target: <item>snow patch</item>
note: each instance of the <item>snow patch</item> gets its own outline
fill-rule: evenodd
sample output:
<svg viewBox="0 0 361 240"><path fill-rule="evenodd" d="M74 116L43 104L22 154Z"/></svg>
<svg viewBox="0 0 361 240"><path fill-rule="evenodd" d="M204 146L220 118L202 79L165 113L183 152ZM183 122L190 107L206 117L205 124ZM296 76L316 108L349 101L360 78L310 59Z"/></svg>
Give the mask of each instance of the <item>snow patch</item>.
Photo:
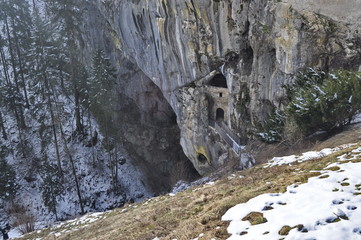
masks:
<svg viewBox="0 0 361 240"><path fill-rule="evenodd" d="M350 162L346 163L333 163L327 167L336 166L340 168L338 171L326 170L321 171L321 177L314 177L309 179L308 183L297 185L290 185L285 193L271 194L263 194L251 199L246 203L239 204L228 210L222 218L223 221L231 221L228 231L232 235L229 240L246 239L255 239L259 240L266 239L309 239L328 240L351 239L361 239L361 228L360 224L361 214L361 179L360 175L361 169L361 163L354 163ZM251 225L249 221L243 221L241 220L251 212L261 212L268 222L256 225ZM281 236L279 231L285 226L290 226L291 229L287 235ZM302 155L306 159L319 156L316 152ZM349 159L348 155L342 155L339 160ZM361 152L361 148L358 148L355 153ZM334 151L327 150L326 153L330 153Z"/></svg>
<svg viewBox="0 0 361 240"><path fill-rule="evenodd" d="M339 151L352 146L356 144L347 144L334 148L326 148L320 151L312 151L306 152L301 155L293 155L282 157L275 157L268 162L264 167L266 168L269 167L278 166L286 164L290 164L296 162L302 162L319 158L324 157Z"/></svg>

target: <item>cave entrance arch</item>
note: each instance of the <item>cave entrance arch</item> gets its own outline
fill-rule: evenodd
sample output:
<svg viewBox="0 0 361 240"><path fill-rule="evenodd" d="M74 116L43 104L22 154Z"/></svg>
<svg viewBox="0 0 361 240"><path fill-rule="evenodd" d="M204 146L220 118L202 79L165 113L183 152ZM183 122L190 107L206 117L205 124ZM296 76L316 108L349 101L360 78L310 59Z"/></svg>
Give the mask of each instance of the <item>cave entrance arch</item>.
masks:
<svg viewBox="0 0 361 240"><path fill-rule="evenodd" d="M218 73L220 74L217 74L210 80L209 85L211 86L223 88L228 88L227 83L226 77L222 74Z"/></svg>
<svg viewBox="0 0 361 240"><path fill-rule="evenodd" d="M222 108L218 108L216 111L216 121L220 122L218 121L224 121L224 114L225 114L223 109Z"/></svg>

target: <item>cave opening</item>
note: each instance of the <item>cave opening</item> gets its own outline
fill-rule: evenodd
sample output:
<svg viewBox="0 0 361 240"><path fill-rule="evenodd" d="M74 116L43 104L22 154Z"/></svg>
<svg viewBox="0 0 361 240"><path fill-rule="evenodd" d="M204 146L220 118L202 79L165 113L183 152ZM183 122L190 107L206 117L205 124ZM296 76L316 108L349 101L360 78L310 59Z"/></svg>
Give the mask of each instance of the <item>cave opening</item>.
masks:
<svg viewBox="0 0 361 240"><path fill-rule="evenodd" d="M197 159L200 163L204 164L207 163L207 158L204 154L200 153L199 153L197 157Z"/></svg>
<svg viewBox="0 0 361 240"><path fill-rule="evenodd" d="M223 109L222 108L218 108L216 111L216 120L217 122L222 121L224 121L224 114L225 114Z"/></svg>
<svg viewBox="0 0 361 240"><path fill-rule="evenodd" d="M241 56L242 60L242 64L241 68L242 74L246 76L250 76L252 74L253 68L254 52L251 46L249 46L249 47L243 50Z"/></svg>
<svg viewBox="0 0 361 240"><path fill-rule="evenodd" d="M177 115L159 87L149 78L140 71L133 79L137 79L137 81L132 81L122 82L119 91L119 95L124 96L126 91L129 104L126 109L128 114L124 114L124 101L118 101L122 108L117 111L116 122L122 123L119 128L119 135L123 140L125 148L134 161L135 165L141 172L144 180L152 193L156 195L170 191L178 181L182 180L187 181L193 181L199 178L200 176L193 163L186 155L181 145L181 130L177 123Z"/></svg>
<svg viewBox="0 0 361 240"><path fill-rule="evenodd" d="M226 77L222 74L218 73L220 74L217 74L211 79L209 83L210 85L211 86L223 88L228 88L227 83Z"/></svg>

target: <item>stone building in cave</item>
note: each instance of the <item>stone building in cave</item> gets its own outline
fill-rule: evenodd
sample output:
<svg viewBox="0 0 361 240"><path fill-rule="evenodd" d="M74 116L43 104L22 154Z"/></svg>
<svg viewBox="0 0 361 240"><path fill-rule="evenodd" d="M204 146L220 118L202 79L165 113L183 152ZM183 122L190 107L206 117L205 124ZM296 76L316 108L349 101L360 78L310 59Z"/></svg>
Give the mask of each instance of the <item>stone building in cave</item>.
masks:
<svg viewBox="0 0 361 240"><path fill-rule="evenodd" d="M210 80L206 86L209 104L208 115L209 113L209 119L214 121L221 122L219 121L227 122L228 118L228 96L229 96L226 77L223 75L219 73L220 74L217 74L211 79Z"/></svg>
<svg viewBox="0 0 361 240"><path fill-rule="evenodd" d="M235 159L240 158L241 142L239 137L230 126L230 117L231 111L229 107L230 95L226 77L222 73L211 72L208 76L196 81L191 84L180 89L178 96L184 107L184 112L195 114L198 118L197 124L192 125L193 121L190 121L189 118L183 118L181 117L190 115L180 115L182 120L184 125L190 125L191 127L186 129L187 134L193 138L193 143L196 143L191 150L187 154L193 162L197 169L201 174L205 174L215 167L223 164L230 159ZM182 142L183 138L181 141L182 146L186 145Z"/></svg>
<svg viewBox="0 0 361 240"><path fill-rule="evenodd" d="M239 155L242 143L240 138L235 134L228 124L229 110L228 103L229 99L229 95L227 81L226 77L218 72L214 77L210 79L206 85L206 89L208 102L208 113L209 125L213 127L217 132L229 145L235 152Z"/></svg>
<svg viewBox="0 0 361 240"><path fill-rule="evenodd" d="M229 94L227 85L227 81L226 77L222 73L218 73L211 78L204 81L200 80L198 86L204 88L205 98L202 98L208 102L202 106L208 106L208 109L203 109L208 115L209 126L210 126L219 134L223 137L222 132L217 131L216 126L224 126L228 119L228 100ZM196 146L195 149L197 164L197 166L211 165L212 160L211 156L215 154L210 154L212 151L201 144Z"/></svg>

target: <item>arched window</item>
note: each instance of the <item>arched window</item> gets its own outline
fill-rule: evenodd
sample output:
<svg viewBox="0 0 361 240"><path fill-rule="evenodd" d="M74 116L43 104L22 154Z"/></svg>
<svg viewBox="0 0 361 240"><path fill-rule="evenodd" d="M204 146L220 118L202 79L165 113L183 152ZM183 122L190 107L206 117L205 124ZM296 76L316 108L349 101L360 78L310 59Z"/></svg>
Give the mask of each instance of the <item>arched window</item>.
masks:
<svg viewBox="0 0 361 240"><path fill-rule="evenodd" d="M216 121L223 121L224 119L224 110L220 108L219 107L216 111Z"/></svg>
<svg viewBox="0 0 361 240"><path fill-rule="evenodd" d="M228 88L227 86L227 82L226 77L222 74L216 74L210 81L209 83L211 86L224 88Z"/></svg>

